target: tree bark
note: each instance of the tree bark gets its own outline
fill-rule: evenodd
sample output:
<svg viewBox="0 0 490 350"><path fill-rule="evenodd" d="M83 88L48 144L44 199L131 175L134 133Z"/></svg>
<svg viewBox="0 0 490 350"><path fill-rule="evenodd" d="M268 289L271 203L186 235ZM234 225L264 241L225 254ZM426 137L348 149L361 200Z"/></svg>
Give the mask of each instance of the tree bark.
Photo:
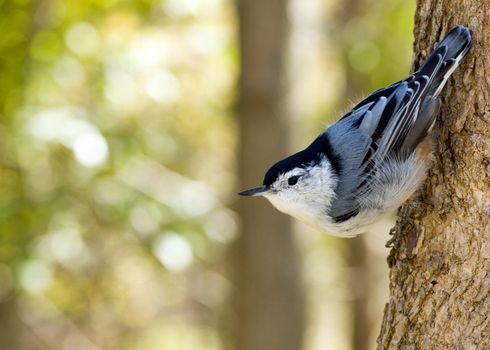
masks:
<svg viewBox="0 0 490 350"><path fill-rule="evenodd" d="M473 35L473 48L449 81L442 93L442 109L435 128L434 162L427 180L415 199L402 207L396 229L396 239L389 258L390 266L390 299L385 309L382 327L378 340L378 349L490 349L490 130L490 2L477 0L418 0L415 20L414 68L418 66L438 41L456 24L468 25Z"/></svg>
<svg viewBox="0 0 490 350"><path fill-rule="evenodd" d="M237 320L234 348L246 350L297 350L302 348L303 322L303 295L300 280L299 256L292 237L291 223L287 217L275 210L263 198L247 198L239 201L238 211L242 219L242 230L234 248L235 286L234 302ZM285 61L288 36L287 1L279 0L243 0L238 2L239 34L241 53L241 73L238 86L239 95L237 112L240 135L239 154L239 184L244 188L259 185L262 175L273 162L285 156L288 151L288 124L284 101L286 76Z"/></svg>

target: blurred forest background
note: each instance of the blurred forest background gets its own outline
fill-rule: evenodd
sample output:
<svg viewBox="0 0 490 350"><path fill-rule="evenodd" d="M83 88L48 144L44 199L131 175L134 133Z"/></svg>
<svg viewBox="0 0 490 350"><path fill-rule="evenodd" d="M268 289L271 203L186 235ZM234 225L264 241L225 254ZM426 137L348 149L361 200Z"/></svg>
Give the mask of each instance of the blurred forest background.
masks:
<svg viewBox="0 0 490 350"><path fill-rule="evenodd" d="M264 213L276 213L261 199L237 198L239 187L258 185L266 169L256 169L245 179L236 176L248 166L239 152L244 114L239 82L241 62L239 27L254 26L245 13L259 1L203 0L0 0L0 337L2 349L128 349L203 350L246 349L255 333L244 331L243 310L254 288L244 287L244 276L256 274L239 258L245 248L252 253L263 245L274 251L275 244L265 234L248 241L243 233L254 229L253 219L243 214L242 200L265 207ZM414 0L293 0L270 5L271 27L282 12L286 19L284 67L284 113L279 113L280 125L270 125L284 133L282 156L306 146L313 137L363 95L403 77L410 69ZM289 252L299 252L294 279L296 314L286 327L293 327L305 350L373 349L388 288L386 254L387 229L352 240L340 240L294 223ZM270 164L281 157L263 150L261 156ZM266 306L256 318L275 321ZM258 266L280 275L282 265ZM288 231L291 223L280 213L277 217ZM249 128L262 129L259 118ZM271 33L265 24L258 32ZM269 136L271 147L279 140ZM292 261L286 254L278 259ZM275 286L287 290L289 284ZM274 12L274 5L285 11Z"/></svg>

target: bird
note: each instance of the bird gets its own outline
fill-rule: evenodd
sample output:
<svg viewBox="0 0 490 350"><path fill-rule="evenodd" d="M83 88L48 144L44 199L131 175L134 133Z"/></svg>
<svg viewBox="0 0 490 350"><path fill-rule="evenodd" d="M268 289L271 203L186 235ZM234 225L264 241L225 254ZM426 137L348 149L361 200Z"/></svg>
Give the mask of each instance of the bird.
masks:
<svg viewBox="0 0 490 350"><path fill-rule="evenodd" d="M325 130L306 148L275 163L265 174L262 185L240 192L241 196L263 196L277 209L321 231L340 237L353 237L366 232L380 220L393 214L408 199L413 195L423 182L432 157L432 139L431 132L440 109L441 101L439 95L445 84L471 48L472 37L469 29L458 24L438 44L420 68L406 78L370 94L336 122Z"/></svg>

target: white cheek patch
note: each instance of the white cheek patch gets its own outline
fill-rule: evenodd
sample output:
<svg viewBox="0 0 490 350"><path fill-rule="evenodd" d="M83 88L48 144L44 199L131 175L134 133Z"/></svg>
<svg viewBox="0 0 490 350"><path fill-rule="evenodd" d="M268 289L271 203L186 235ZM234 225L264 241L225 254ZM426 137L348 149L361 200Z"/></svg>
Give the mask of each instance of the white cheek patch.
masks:
<svg viewBox="0 0 490 350"><path fill-rule="evenodd" d="M275 207L280 211L290 215L314 227L321 227L323 222L328 220L326 213L329 206L335 195L335 190L337 182L332 173L330 163L325 159L320 163L305 169L295 169L285 174L281 175L275 183L274 187L277 193L264 195L271 203ZM292 176L301 176L296 185L287 185L287 179Z"/></svg>

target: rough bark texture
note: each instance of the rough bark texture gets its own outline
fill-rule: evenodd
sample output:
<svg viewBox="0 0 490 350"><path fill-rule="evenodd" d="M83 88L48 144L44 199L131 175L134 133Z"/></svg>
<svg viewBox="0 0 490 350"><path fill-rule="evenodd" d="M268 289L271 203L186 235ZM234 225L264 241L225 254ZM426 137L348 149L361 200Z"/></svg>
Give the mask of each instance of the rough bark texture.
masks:
<svg viewBox="0 0 490 350"><path fill-rule="evenodd" d="M299 256L293 241L290 221L285 215L281 214L262 198L242 198L238 204L238 211L242 219L242 230L234 250L235 280L236 286L234 300L237 319L234 348L241 350L297 350L301 348L303 331L303 296L300 280ZM259 185L263 174L272 163L287 154L288 126L284 105L285 62L288 33L288 23L286 14L287 0L244 0L238 2L238 9L241 55L241 73L239 81L238 119L240 135L239 156L239 181L242 188Z"/></svg>
<svg viewBox="0 0 490 350"><path fill-rule="evenodd" d="M418 66L431 50L436 42L456 24L465 24L472 30L474 40L472 50L450 80L442 95L443 106L435 130L434 163L425 184L414 201L402 207L396 229L396 240L389 259L391 265L390 280L390 298L385 310L381 332L378 341L378 349L490 349L490 103L490 2L477 0L419 0L415 20L415 52L414 67Z"/></svg>

